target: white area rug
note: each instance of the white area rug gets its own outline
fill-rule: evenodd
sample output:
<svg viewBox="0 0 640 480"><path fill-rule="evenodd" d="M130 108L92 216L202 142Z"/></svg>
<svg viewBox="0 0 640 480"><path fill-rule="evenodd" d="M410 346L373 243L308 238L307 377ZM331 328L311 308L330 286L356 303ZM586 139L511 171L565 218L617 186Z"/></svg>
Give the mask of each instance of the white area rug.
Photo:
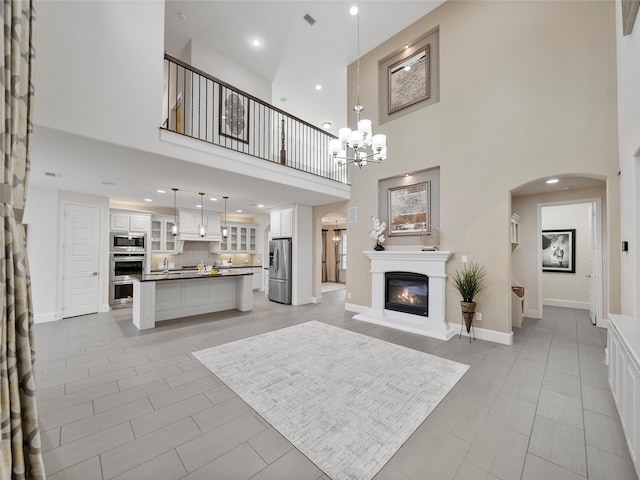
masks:
<svg viewBox="0 0 640 480"><path fill-rule="evenodd" d="M369 480L377 473L460 379L469 366L318 322L313 321L192 353L197 358L332 479Z"/></svg>

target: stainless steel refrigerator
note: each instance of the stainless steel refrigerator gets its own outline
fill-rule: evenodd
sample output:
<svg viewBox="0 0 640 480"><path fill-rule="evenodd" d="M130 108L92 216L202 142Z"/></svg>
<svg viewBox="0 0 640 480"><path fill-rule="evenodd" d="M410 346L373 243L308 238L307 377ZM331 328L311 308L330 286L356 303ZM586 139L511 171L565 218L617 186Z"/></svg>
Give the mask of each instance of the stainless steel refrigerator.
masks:
<svg viewBox="0 0 640 480"><path fill-rule="evenodd" d="M290 238L270 240L269 247L269 299L272 301L287 304L291 304L292 290L291 280L292 264L292 242Z"/></svg>

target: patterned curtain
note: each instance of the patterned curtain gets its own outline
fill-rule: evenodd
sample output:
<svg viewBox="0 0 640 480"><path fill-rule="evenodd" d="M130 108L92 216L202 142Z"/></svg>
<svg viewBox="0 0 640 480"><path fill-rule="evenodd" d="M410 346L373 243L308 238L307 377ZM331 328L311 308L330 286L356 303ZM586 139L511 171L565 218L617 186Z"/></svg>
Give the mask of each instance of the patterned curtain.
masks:
<svg viewBox="0 0 640 480"><path fill-rule="evenodd" d="M32 334L33 316L24 229L22 223L29 169L29 138L31 133L33 36L32 26L35 19L31 0L4 0L2 10L2 18L4 26L4 39L0 56L3 94L0 104L1 113L0 134L3 167L0 179L0 209L4 234L0 239L0 295L2 302L0 361L0 479L45 479L37 417L33 363L35 359Z"/></svg>
<svg viewBox="0 0 640 480"><path fill-rule="evenodd" d="M327 230L323 228L322 233L322 281L323 283L328 281L327 266Z"/></svg>

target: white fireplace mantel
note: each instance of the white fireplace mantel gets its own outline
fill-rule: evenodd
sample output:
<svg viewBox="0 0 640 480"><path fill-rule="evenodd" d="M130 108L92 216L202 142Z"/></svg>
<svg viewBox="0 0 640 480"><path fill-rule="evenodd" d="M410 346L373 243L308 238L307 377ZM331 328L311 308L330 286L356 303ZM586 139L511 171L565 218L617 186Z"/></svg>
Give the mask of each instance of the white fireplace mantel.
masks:
<svg viewBox="0 0 640 480"><path fill-rule="evenodd" d="M446 251L388 251L368 251L362 252L371 260L371 309L352 317L355 319L365 321L444 340L448 340L456 334L456 329L450 326L445 317L447 276L446 271L446 263L452 256L454 252ZM427 317L388 310L384 309L385 295L385 272L408 272L422 274L429 277L429 301Z"/></svg>

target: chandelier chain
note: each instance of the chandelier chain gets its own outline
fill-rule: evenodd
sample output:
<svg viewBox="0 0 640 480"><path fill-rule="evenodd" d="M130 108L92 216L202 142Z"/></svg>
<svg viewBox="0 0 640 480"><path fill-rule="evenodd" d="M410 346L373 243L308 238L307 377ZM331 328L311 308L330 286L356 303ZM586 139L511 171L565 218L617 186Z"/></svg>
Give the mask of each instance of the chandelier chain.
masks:
<svg viewBox="0 0 640 480"><path fill-rule="evenodd" d="M356 105L359 106L360 104L360 23L359 19L360 17L359 0L357 2L357 7L358 11L356 21L357 25L356 29L357 41L357 100ZM356 110L357 121L360 119L360 111Z"/></svg>

